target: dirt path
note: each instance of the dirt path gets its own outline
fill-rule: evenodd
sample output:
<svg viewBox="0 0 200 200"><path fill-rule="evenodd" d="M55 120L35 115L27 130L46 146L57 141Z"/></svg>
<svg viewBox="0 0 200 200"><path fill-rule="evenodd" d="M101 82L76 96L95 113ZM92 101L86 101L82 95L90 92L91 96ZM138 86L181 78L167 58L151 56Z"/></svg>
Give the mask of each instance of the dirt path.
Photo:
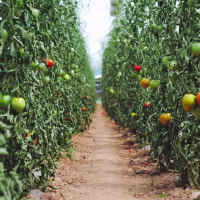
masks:
<svg viewBox="0 0 200 200"><path fill-rule="evenodd" d="M148 150L143 149L139 149L137 144L131 145L131 137L127 135L125 130L120 129L115 126L113 121L110 120L108 116L102 114L104 111L101 105L98 105L97 110L93 116L94 121L91 126L90 130L82 135L75 136L74 139L76 150L74 157L75 161L71 161L67 158L61 158L59 163L60 165L56 173L56 181L52 182L48 188L47 192L40 197L43 200L117 200L156 199L157 196L165 193L163 200L180 199L185 200L190 199L191 194L191 190L187 185L187 188L176 188L174 183L177 179L177 175L169 172L163 173L152 177L152 174L155 170L156 163L148 158ZM132 152L128 152L130 148ZM134 173L138 175L133 176Z"/></svg>

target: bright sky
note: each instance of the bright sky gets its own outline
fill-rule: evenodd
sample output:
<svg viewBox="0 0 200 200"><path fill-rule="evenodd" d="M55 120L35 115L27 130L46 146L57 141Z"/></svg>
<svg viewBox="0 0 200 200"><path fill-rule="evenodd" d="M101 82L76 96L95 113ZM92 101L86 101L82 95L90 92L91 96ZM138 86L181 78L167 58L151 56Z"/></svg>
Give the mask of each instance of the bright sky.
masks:
<svg viewBox="0 0 200 200"><path fill-rule="evenodd" d="M85 38L88 50L88 52L91 58L91 64L92 68L97 69L94 71L98 71L97 68L101 68L101 54L102 56L101 47L102 49L101 41L105 41L106 37L106 36L110 31L112 20L115 18L110 15L111 6L110 4L110 0L81 0L84 1L84 6L81 10L80 14L81 22L85 24L84 30L84 34L83 35Z"/></svg>

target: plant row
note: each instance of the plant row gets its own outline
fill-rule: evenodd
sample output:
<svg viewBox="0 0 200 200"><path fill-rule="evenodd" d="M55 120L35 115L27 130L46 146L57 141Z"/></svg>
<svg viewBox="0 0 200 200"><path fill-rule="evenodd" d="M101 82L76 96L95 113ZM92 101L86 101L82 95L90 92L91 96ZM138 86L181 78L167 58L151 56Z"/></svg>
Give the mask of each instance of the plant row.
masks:
<svg viewBox="0 0 200 200"><path fill-rule="evenodd" d="M103 55L102 82L102 103L108 113L116 122L121 127L129 127L130 132L135 134L141 148L150 143L151 147L149 155L157 161L156 170L164 170L168 168L172 170L180 172L179 184L183 185L189 182L192 187L200 187L199 171L200 167L200 137L199 133L200 129L200 124L199 120L200 116L199 96L200 86L199 80L200 74L199 70L200 42L199 34L200 32L199 20L200 16L198 1L188 0L181 1L177 0L155 0L151 1L139 0L126 0L123 5L123 9L121 13L113 22L113 29L109 35L109 41Z"/></svg>
<svg viewBox="0 0 200 200"><path fill-rule="evenodd" d="M90 66L83 38L81 32L80 22L77 13L78 9L78 5L76 1L68 0L61 1L55 0L37 0L33 1L25 0L1 0L0 6L0 105L0 199L10 200L19 199L26 196L32 188L42 186L45 191L51 176L55 178L55 171L58 166L58 162L61 151L65 149L67 157L73 156L73 147L72 136L87 129L92 121L91 113L95 111L96 102L95 81L93 72ZM35 171L40 171L41 175L37 177Z"/></svg>

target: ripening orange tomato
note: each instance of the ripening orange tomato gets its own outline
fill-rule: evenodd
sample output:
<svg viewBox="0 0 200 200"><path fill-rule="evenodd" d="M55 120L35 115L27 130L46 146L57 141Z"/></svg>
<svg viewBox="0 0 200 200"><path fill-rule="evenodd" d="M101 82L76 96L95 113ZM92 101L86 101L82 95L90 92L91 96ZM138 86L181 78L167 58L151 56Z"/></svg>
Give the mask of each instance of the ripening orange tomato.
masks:
<svg viewBox="0 0 200 200"><path fill-rule="evenodd" d="M171 115L171 113L162 113L159 118L161 123L165 125L168 125L170 122L172 118L173 117L169 115Z"/></svg>
<svg viewBox="0 0 200 200"><path fill-rule="evenodd" d="M143 89L144 87L144 89L148 87L150 83L150 80L145 78L144 77L141 81L141 85Z"/></svg>

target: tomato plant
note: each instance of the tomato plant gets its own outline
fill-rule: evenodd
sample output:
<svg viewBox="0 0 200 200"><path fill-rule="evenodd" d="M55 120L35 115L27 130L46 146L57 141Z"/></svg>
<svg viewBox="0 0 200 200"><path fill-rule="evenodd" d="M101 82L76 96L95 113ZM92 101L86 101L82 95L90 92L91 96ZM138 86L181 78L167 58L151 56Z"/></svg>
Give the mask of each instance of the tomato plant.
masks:
<svg viewBox="0 0 200 200"><path fill-rule="evenodd" d="M61 1L48 0L34 1L12 0L13 1L1 0L0 5L0 69L1 73L0 92L2 94L0 98L0 114L1 116L0 133L1 142L0 147L3 151L2 158L0 164L2 178L0 181L0 195L2 199L21 199L27 196L30 190L42 186L42 190L45 191L48 184L48 177L55 177L55 172L60 152L64 148L68 156L72 156L73 147L72 136L89 128L92 121L91 113L95 111L96 101L96 93L94 73L90 66L89 58L86 51L84 39L80 30L81 24L78 14L79 10L77 1L71 0L60 2ZM36 169L40 170L41 174L40 179L32 172ZM28 130L34 130L34 134L23 140L23 135L27 136L31 132ZM3 96L9 94L13 97L9 104L10 99ZM83 98L86 93L90 97L87 101ZM83 104L87 109L84 113L81 109ZM59 90L59 97L56 95Z"/></svg>

